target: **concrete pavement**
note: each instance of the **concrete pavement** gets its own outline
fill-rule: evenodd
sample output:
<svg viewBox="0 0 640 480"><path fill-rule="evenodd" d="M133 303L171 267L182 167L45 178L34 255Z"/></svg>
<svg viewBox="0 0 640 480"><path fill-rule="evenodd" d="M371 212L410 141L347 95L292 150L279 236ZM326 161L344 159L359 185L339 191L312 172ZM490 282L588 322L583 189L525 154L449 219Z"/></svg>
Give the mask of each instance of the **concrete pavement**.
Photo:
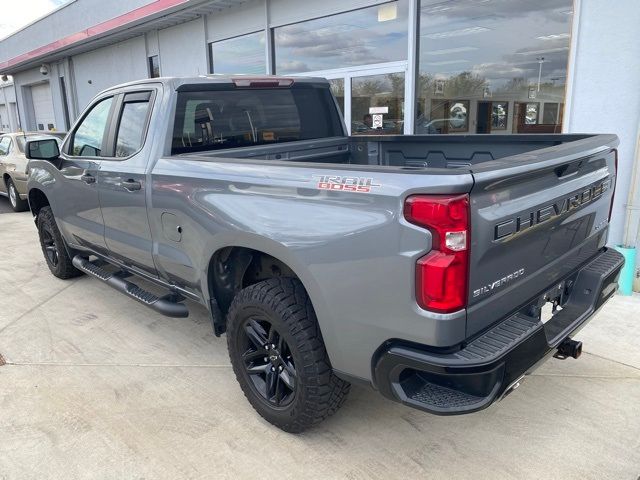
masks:
<svg viewBox="0 0 640 480"><path fill-rule="evenodd" d="M9 202L8 198L2 195L0 195L0 214L6 213L13 212L13 211Z"/></svg>
<svg viewBox="0 0 640 480"><path fill-rule="evenodd" d="M159 479L252 478L283 479L494 478L637 479L640 471L640 297L616 297L580 335L585 352L579 360L549 361L502 402L476 414L457 417L434 417L388 401L373 391L355 386L346 404L332 419L297 437L282 432L262 420L246 402L229 366L225 339L214 338L205 310L193 304L188 320L164 318L88 277L63 282L50 275L44 262L30 213L0 215L0 352L8 364L0 367L0 479Z"/></svg>

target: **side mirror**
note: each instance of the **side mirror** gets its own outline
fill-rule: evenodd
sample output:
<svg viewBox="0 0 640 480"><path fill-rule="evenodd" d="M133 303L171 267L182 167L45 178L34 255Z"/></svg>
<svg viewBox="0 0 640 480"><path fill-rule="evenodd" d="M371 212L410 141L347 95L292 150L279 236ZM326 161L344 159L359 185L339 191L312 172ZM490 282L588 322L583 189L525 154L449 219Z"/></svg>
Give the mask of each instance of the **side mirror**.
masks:
<svg viewBox="0 0 640 480"><path fill-rule="evenodd" d="M26 144L25 155L27 159L42 160L52 161L57 160L60 154L58 143L56 139L51 138L48 139L28 141Z"/></svg>

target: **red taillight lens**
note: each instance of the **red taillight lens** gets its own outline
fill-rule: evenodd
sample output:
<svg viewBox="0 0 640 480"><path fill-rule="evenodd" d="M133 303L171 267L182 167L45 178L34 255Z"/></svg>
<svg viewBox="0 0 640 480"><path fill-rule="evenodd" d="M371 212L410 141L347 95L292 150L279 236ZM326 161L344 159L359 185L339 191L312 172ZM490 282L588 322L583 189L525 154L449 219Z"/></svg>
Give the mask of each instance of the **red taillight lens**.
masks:
<svg viewBox="0 0 640 480"><path fill-rule="evenodd" d="M409 197L405 202L404 215L407 221L430 230L433 239L431 252L418 260L416 267L416 299L421 308L441 313L453 312L467 306L467 297L470 230L469 219L469 198L467 194L455 196L429 195L418 195Z"/></svg>
<svg viewBox="0 0 640 480"><path fill-rule="evenodd" d="M608 220L610 224L611 220L612 213L615 197L615 192L617 185L618 160L618 151L614 149L614 165L615 169L613 183L614 181L613 188L613 189L611 197L610 207L608 219Z"/></svg>

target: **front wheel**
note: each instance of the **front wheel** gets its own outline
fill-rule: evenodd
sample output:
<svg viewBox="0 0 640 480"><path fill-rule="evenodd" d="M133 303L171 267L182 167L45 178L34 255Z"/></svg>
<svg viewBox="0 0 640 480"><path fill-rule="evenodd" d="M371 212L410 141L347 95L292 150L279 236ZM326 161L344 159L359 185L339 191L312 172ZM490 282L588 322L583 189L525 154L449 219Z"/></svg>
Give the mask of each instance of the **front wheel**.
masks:
<svg viewBox="0 0 640 480"><path fill-rule="evenodd" d="M6 185L9 199L12 209L16 212L20 212L28 210L28 202L21 199L13 181L11 178L8 178Z"/></svg>
<svg viewBox="0 0 640 480"><path fill-rule="evenodd" d="M74 267L65 247L63 238L58 228L51 208L47 206L42 208L39 212L37 218L37 226L42 250L48 267L53 275L62 279L67 279L79 276L83 273Z"/></svg>
<svg viewBox="0 0 640 480"><path fill-rule="evenodd" d="M323 420L337 411L346 399L350 385L333 374L329 360L310 300L301 282L291 278L273 278L247 287L236 295L228 313L227 341L231 362L237 379L246 397L257 412L269 422L287 432L298 433Z"/></svg>

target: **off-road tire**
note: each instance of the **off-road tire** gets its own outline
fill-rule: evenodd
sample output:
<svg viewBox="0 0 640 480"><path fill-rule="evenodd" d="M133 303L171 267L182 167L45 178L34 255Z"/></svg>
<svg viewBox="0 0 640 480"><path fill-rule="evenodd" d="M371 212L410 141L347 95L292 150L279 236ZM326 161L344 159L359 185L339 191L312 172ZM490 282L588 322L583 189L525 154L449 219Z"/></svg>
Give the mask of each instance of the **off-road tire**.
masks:
<svg viewBox="0 0 640 480"><path fill-rule="evenodd" d="M40 209L37 218L37 225L41 247L48 267L53 275L61 279L69 279L82 275L82 272L74 267L65 247L64 241L55 221L51 208L47 206ZM51 257L51 252L55 252L57 262L54 262Z"/></svg>
<svg viewBox="0 0 640 480"><path fill-rule="evenodd" d="M27 201L21 199L13 181L11 178L8 178L6 182L6 187L7 193L9 200L10 205L15 212L22 212L28 210L29 206Z"/></svg>
<svg viewBox="0 0 640 480"><path fill-rule="evenodd" d="M345 401L351 385L334 375L311 302L301 282L292 278L273 278L252 285L240 291L234 298L227 316L227 340L230 358L237 379L247 399L258 413L269 422L287 432L298 433L320 422L336 412ZM261 395L247 372L241 340L247 321L257 315L267 319L287 344L287 350L295 365L295 387L289 404L282 408L277 408Z"/></svg>

